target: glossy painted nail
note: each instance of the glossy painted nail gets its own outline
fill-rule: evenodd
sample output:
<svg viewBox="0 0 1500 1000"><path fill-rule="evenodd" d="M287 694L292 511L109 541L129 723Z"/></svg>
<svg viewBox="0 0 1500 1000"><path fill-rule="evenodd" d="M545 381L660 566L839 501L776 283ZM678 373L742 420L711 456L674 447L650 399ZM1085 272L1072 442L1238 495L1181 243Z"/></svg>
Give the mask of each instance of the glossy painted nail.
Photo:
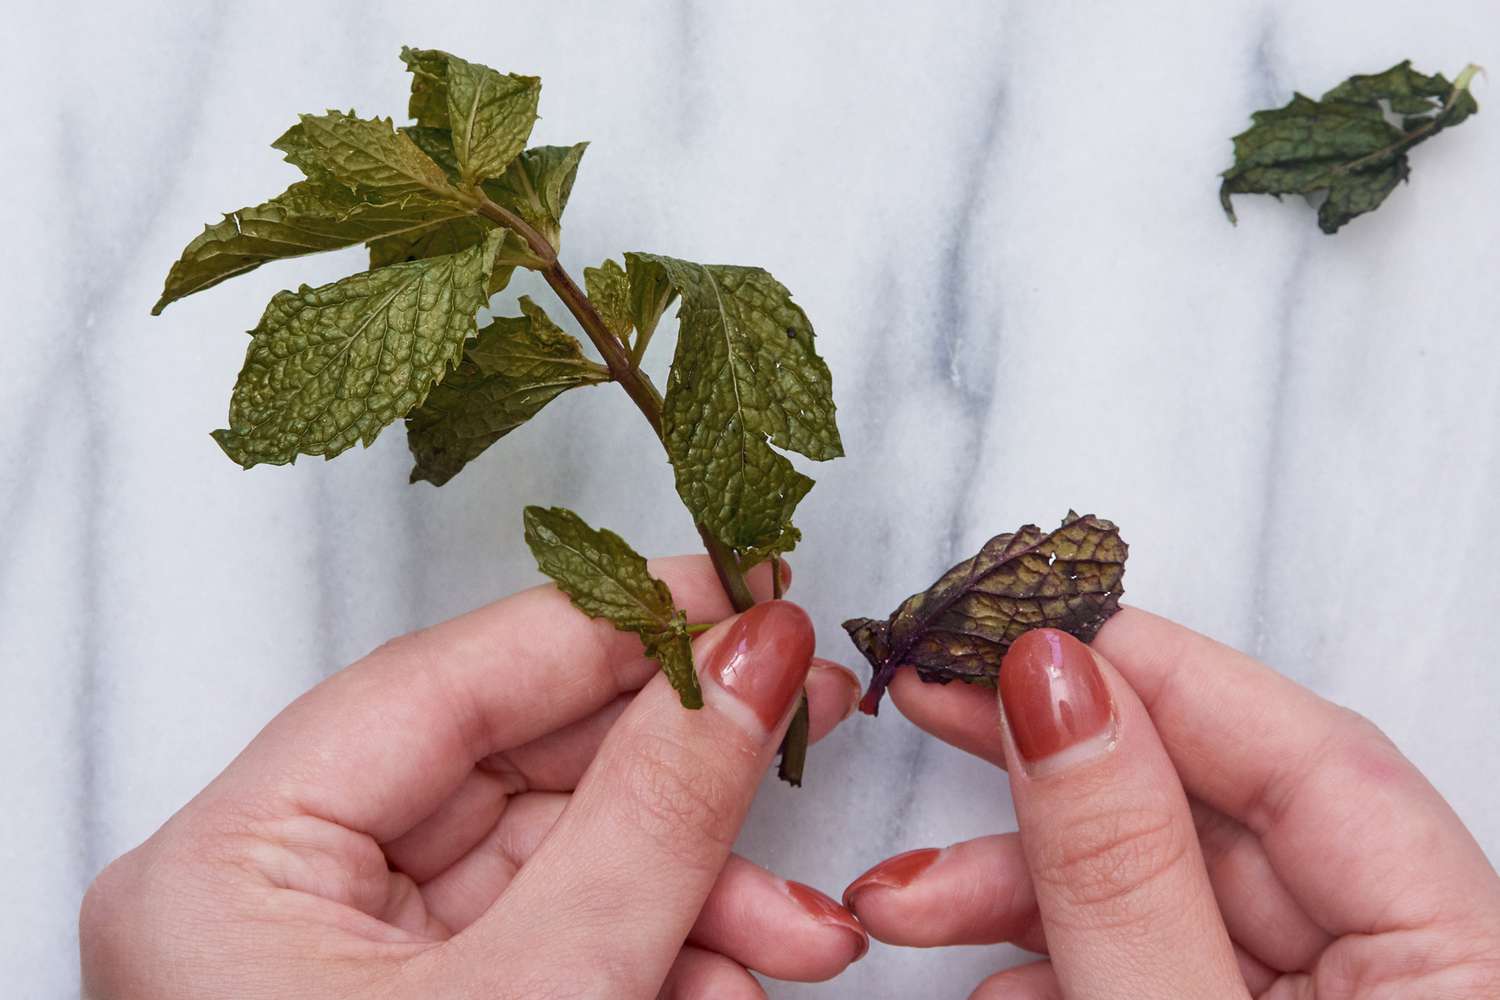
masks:
<svg viewBox="0 0 1500 1000"><path fill-rule="evenodd" d="M1001 664L999 675L1000 698L1015 747L1026 765L1064 766L1100 754L1112 744L1116 722L1109 691L1088 647L1073 636L1055 629L1039 629L1024 634L1011 645Z"/></svg>
<svg viewBox="0 0 1500 1000"><path fill-rule="evenodd" d="M887 859L874 866L854 880L845 890L843 896L844 905L851 910L856 910L857 895L862 891L874 887L901 889L909 885L935 862L941 853L939 848L923 848L902 853Z"/></svg>
<svg viewBox="0 0 1500 1000"><path fill-rule="evenodd" d="M839 721L843 721L849 718L855 710L862 694L862 685L858 677L849 669L831 661L814 659L810 670L837 677L847 689L847 699L840 712Z"/></svg>
<svg viewBox="0 0 1500 1000"><path fill-rule="evenodd" d="M854 936L854 955L849 961L853 962L864 956L869 946L868 935L853 914L830 897L815 889L799 882L787 881L785 885L789 896L817 922L824 925L842 928Z"/></svg>
<svg viewBox="0 0 1500 1000"><path fill-rule="evenodd" d="M740 615L714 649L703 667L703 675L753 711L767 732L774 730L788 714L808 672L815 643L813 627L806 613L796 605L780 600L761 603Z"/></svg>

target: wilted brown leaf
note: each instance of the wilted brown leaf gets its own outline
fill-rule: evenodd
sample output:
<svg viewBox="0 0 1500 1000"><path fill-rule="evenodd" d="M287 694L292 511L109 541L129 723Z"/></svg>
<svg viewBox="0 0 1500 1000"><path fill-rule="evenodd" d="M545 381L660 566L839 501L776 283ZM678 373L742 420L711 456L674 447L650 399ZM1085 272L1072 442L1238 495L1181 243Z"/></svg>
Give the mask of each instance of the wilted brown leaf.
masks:
<svg viewBox="0 0 1500 1000"><path fill-rule="evenodd" d="M909 598L886 620L859 618L842 623L853 641L875 669L860 708L873 716L896 669L912 665L924 681L946 683L954 679L993 685L1005 650L1025 631L1043 627L1059 628L1087 642L1118 608L1128 548L1113 522L1069 512L1059 528L1048 534L1033 524L993 538L973 557L952 568L927 590Z"/></svg>

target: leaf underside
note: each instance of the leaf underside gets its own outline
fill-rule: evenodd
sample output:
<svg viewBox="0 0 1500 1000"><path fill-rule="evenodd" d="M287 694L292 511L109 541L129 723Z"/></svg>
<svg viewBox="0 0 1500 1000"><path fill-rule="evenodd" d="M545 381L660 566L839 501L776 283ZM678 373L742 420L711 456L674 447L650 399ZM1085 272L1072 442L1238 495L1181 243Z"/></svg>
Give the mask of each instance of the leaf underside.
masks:
<svg viewBox="0 0 1500 1000"><path fill-rule="evenodd" d="M553 579L574 605L590 617L608 619L618 630L634 632L641 637L647 657L657 660L686 708L702 708L702 697L693 664L690 635L685 614L677 608L666 584L650 575L646 561L614 532L593 528L568 509L528 506L524 511L525 538L542 572Z"/></svg>
<svg viewBox="0 0 1500 1000"><path fill-rule="evenodd" d="M1033 525L989 539L975 556L950 569L930 588L907 599L886 619L853 618L842 625L875 671L860 707L873 716L896 669L912 665L923 681L943 683L955 680L993 685L1006 650L1023 632L1044 627L1062 629L1087 642L1118 609L1128 548L1112 522L1070 512L1059 528L1049 533Z"/></svg>
<svg viewBox="0 0 1500 1000"><path fill-rule="evenodd" d="M1411 148L1479 111L1468 85L1474 68L1467 69L1454 84L1440 74L1425 77L1404 61L1380 74L1354 76L1316 100L1297 93L1285 107L1253 112L1251 128L1234 137L1235 164L1221 176L1220 203L1231 221L1235 221L1231 195L1249 193L1313 195L1328 192L1318 211L1319 228L1330 235L1357 216L1375 210L1411 171L1407 154ZM1399 125L1388 120L1387 111L1399 118Z"/></svg>
<svg viewBox="0 0 1500 1000"><path fill-rule="evenodd" d="M758 268L696 264L664 256L626 253L633 323L640 331L650 331L673 299L680 297L679 336L663 407L663 434L680 495L698 522L737 553L756 551L768 555L784 540L793 538L792 513L814 481L797 471L777 447L821 461L842 456L828 369L815 350L813 328L785 288L768 273Z"/></svg>
<svg viewBox="0 0 1500 1000"><path fill-rule="evenodd" d="M457 369L436 386L424 402L407 416L408 442L415 460L410 480L443 485L492 444L536 415L543 407L568 389L609 381L608 370L583 356L576 340L559 329L528 297L519 299L523 316L496 318L471 340Z"/></svg>

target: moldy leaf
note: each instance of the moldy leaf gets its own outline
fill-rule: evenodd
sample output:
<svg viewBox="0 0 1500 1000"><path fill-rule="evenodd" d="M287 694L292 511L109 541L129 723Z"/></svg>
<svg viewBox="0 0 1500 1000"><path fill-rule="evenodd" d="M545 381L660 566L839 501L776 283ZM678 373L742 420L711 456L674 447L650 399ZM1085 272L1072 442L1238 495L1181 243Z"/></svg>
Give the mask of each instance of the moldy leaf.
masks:
<svg viewBox="0 0 1500 1000"><path fill-rule="evenodd" d="M1127 548L1114 524L1090 515L1080 516L1070 511L1058 529L1048 533L1033 525L993 537L973 556L949 570L930 588L905 600L887 620L851 619L842 625L875 670L860 709L873 716L896 669L913 665L923 681L943 683L956 679L993 685L1005 650L1024 632L1044 626L1064 630L1087 642L1119 607Z"/></svg>

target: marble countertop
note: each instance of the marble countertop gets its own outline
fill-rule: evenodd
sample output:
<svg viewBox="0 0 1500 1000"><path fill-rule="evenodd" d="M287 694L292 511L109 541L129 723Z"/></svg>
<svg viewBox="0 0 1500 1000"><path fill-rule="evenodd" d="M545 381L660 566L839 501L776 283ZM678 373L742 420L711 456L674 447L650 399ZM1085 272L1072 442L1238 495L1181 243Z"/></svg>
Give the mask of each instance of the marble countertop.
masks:
<svg viewBox="0 0 1500 1000"><path fill-rule="evenodd" d="M766 266L789 286L814 322L833 373L848 459L811 470L820 481L802 508L796 591L821 628L820 653L858 662L837 624L851 614L881 613L995 532L1078 508L1116 519L1132 547L1126 597L1255 654L1379 723L1450 798L1492 857L1500 856L1500 802L1495 792L1500 632L1500 352L1496 352L1499 127L1480 83L1481 116L1415 153L1411 180L1378 212L1327 238L1300 200L1240 199L1238 228L1220 214L1215 182L1250 111L1410 57L1429 72L1499 61L1500 7L1482 0L1427 7L1362 0L1196 4L1012 3L440 4L288 4L100 5L66 0L11 11L5 73L17 126L6 140L5 360L0 363L0 782L5 790L0 978L11 997L61 997L76 992L76 905L101 865L150 834L294 695L390 636L452 615L539 579L518 535L523 504L564 503L621 528L645 551L690 551L696 542L645 434L616 393L577 393L440 490L405 484L409 458L399 432L335 461L241 472L213 444L250 328L274 290L356 271L358 250L271 266L149 318L166 267L204 221L282 189L291 170L267 146L298 112L336 106L386 114L404 109L401 43L441 47L545 80L538 141L592 140L568 213L563 258L575 268L628 248ZM766 783L741 841L749 857L832 891L885 854L1011 828L1005 778L887 713L855 720L813 751L804 790ZM1004 948L903 951L881 946L827 988L773 986L775 996L958 996L1016 954Z"/></svg>

